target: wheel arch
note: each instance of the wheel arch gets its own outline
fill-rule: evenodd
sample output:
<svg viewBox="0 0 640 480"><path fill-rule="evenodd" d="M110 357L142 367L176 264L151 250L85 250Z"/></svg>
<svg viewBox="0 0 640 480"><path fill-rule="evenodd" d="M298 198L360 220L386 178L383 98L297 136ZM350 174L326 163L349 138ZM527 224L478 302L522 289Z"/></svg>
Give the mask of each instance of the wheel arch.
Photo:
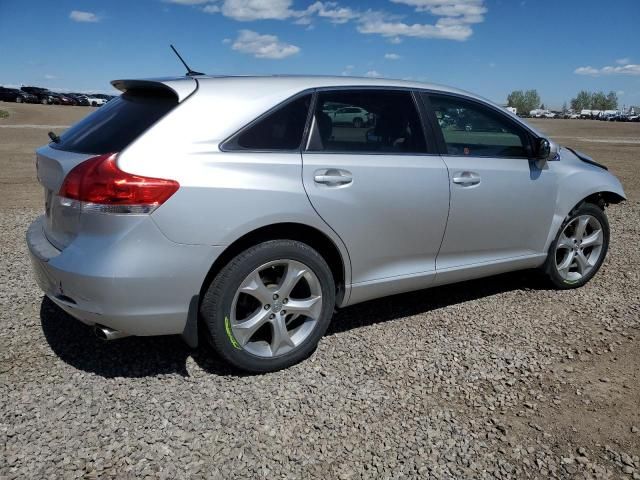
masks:
<svg viewBox="0 0 640 480"><path fill-rule="evenodd" d="M579 201L565 202L559 202L558 209L555 214L551 229L545 247L545 253L549 250L551 244L557 235L563 223L568 215L574 210L584 203L593 203L603 209L607 206L613 204L618 204L627 200L621 188L617 190L605 188L596 188L591 193L585 192L579 195Z"/></svg>
<svg viewBox="0 0 640 480"><path fill-rule="evenodd" d="M317 228L304 224L292 222L286 222L262 226L245 234L226 247L222 254L216 258L203 281L200 291L200 298L202 298L208 286L220 270L232 259L244 250L263 242L273 240L295 240L306 244L315 249L326 261L332 273L336 287L336 305L342 304L346 293L347 265L348 259L344 258L338 247L331 238Z"/></svg>
<svg viewBox="0 0 640 480"><path fill-rule="evenodd" d="M583 203L593 203L603 208L611 204L618 204L622 202L626 201L626 198L620 194L612 191L601 191L592 194L586 197L577 204L574 208L578 206Z"/></svg>

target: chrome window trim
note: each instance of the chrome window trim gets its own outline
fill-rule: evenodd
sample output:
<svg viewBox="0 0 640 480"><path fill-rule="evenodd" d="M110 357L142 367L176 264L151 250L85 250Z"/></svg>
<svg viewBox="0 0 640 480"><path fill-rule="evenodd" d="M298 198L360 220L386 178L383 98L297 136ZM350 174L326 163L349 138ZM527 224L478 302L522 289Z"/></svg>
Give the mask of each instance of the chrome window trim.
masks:
<svg viewBox="0 0 640 480"><path fill-rule="evenodd" d="M525 123L504 113L500 108L479 99L456 93L426 88L418 88L401 86L350 85L346 86L328 86L307 88L293 95L273 106L257 117L250 121L218 144L219 150L226 153L294 153L317 154L382 155L421 156L439 156L469 158L465 156L451 155L441 149L438 139L430 137L442 133L437 131L431 131L436 127L429 124L429 119L424 116L435 115L432 109L424 104L420 94L447 96L481 105L504 117L507 122L525 130L530 137L536 139L542 138ZM406 91L410 93L422 125L426 146L426 152L393 152L341 151L325 152L308 150L312 134L312 128L315 123L315 107L319 93L330 91L347 91L350 90ZM310 93L312 97L302 138L299 146L294 149L254 149L236 148L232 142L248 129L274 112L301 97ZM529 157L499 157L497 158L530 159ZM430 138L434 144L433 152L429 142ZM490 157L475 156L479 158L496 158Z"/></svg>

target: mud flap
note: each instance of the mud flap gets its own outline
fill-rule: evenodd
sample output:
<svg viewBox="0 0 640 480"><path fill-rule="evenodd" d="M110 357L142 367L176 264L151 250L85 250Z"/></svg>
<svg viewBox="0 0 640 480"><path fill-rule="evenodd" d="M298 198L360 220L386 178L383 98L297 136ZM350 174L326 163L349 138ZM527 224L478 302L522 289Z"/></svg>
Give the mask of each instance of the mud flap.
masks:
<svg viewBox="0 0 640 480"><path fill-rule="evenodd" d="M191 348L196 348L199 342L198 329L198 314L199 296L195 294L190 301L188 314L186 324L180 338Z"/></svg>

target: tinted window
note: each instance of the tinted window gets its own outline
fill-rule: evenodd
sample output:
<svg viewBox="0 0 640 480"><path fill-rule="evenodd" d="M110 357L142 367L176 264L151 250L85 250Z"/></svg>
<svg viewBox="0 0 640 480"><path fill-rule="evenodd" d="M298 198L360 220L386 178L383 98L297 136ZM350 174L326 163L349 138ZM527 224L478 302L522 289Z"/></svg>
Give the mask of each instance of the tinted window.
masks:
<svg viewBox="0 0 640 480"><path fill-rule="evenodd" d="M311 151L344 152L357 151L361 152L422 153L426 152L426 145L420 119L411 94L404 91L370 90L347 90L341 91L320 92L316 106L314 134L309 146ZM336 109L336 104L341 107Z"/></svg>
<svg viewBox="0 0 640 480"><path fill-rule="evenodd" d="M311 101L311 93L291 101L269 114L241 132L225 147L235 149L260 150L295 150L300 148Z"/></svg>
<svg viewBox="0 0 640 480"><path fill-rule="evenodd" d="M430 95L431 104L443 134L449 155L464 156L507 157L527 157L525 146L528 142L527 136L524 130L518 127L506 117L491 109L477 103L451 97Z"/></svg>
<svg viewBox="0 0 640 480"><path fill-rule="evenodd" d="M168 94L164 96L156 94L126 93L107 103L62 134L60 143L51 143L51 147L71 152L101 154L121 151L138 137L153 124L177 105L176 97Z"/></svg>

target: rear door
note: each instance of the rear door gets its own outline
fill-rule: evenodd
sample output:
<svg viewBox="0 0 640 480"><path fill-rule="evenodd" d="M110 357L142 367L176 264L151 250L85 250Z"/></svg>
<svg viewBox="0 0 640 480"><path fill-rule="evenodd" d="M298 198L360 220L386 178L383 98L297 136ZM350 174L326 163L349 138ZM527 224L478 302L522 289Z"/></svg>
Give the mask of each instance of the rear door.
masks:
<svg viewBox="0 0 640 480"><path fill-rule="evenodd" d="M303 154L303 177L305 189L316 211L337 233L347 246L351 260L353 284L359 284L412 275L427 280L434 272L436 256L442 240L449 207L449 191L447 169L440 156L428 148L414 97L410 91L366 89L335 89L318 92L308 145ZM335 103L369 113L367 122L346 124L325 112ZM427 281L413 287L427 286Z"/></svg>
<svg viewBox="0 0 640 480"><path fill-rule="evenodd" d="M530 159L531 137L528 131L504 113L477 101L446 95L425 95L426 101L431 107L441 137L444 161L448 167L450 175L451 203L446 231L437 262L437 270L522 258L529 255L542 254L554 214L557 195L557 176L549 162L541 168Z"/></svg>

